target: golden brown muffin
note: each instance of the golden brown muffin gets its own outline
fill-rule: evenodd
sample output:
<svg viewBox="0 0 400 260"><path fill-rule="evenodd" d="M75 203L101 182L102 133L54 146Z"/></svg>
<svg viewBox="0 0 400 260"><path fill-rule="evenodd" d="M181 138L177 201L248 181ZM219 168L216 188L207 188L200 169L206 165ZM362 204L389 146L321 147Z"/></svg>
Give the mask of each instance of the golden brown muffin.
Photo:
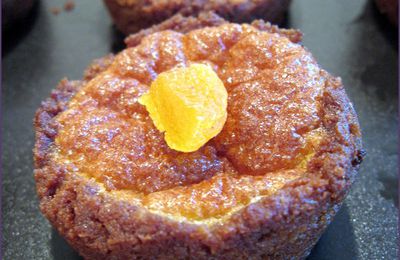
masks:
<svg viewBox="0 0 400 260"><path fill-rule="evenodd" d="M282 21L290 3L290 0L195 0L154 0L150 1L136 0L104 0L104 1L115 24L118 29L125 34L135 33L141 29L147 28L155 24L160 23L177 14L188 16L192 15L196 16L201 12L213 11L222 17L233 22L249 22L255 19L262 19L274 23L278 23Z"/></svg>
<svg viewBox="0 0 400 260"><path fill-rule="evenodd" d="M115 56L108 56L91 64L82 81L62 80L57 88L36 113L35 177L42 212L68 243L87 259L273 259L305 258L337 211L349 190L363 156L360 130L355 112L345 93L341 81L320 68L312 55L299 44L302 35L296 30L283 30L262 21L242 25L228 23L209 14L196 19L179 16L127 40L129 47ZM161 133L154 126L145 108L137 102L138 98L149 89L149 84L161 73L177 66L186 66L192 63L210 64L224 84L228 93L228 116L223 130L200 149L189 154L172 150L166 144Z"/></svg>
<svg viewBox="0 0 400 260"><path fill-rule="evenodd" d="M392 24L397 25L398 25L398 0L375 0L375 2L380 12L386 15Z"/></svg>

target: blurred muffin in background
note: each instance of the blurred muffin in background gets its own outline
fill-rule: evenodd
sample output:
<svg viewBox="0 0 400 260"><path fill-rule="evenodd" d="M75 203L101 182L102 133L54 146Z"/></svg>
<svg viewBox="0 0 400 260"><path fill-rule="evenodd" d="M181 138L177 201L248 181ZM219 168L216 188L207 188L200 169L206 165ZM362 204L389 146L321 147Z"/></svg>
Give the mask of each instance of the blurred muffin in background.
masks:
<svg viewBox="0 0 400 260"><path fill-rule="evenodd" d="M399 26L398 25L398 0L375 0L376 4L378 8L381 13L386 15L392 24Z"/></svg>
<svg viewBox="0 0 400 260"><path fill-rule="evenodd" d="M130 34L159 23L177 14L181 14L185 16L196 15L201 12L206 11L213 11L227 20L240 23L243 22L250 22L255 19L261 18L272 23L280 23L283 19L291 0L223 0L219 1L201 0L180 0L162 1L126 0L104 0L104 1L117 28L125 34Z"/></svg>

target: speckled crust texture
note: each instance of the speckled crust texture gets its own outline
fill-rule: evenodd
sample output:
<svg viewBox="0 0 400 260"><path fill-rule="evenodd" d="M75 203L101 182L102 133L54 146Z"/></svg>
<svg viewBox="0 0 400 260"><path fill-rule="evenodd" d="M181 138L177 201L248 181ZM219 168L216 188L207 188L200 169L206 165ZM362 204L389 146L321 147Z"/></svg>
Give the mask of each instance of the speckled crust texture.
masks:
<svg viewBox="0 0 400 260"><path fill-rule="evenodd" d="M229 21L236 22L249 22L255 19L262 19L274 23L278 23L282 21L290 3L290 0L257 0L253 1L245 0L224 0L220 1L206 0L186 0L164 1L155 0L151 1L135 0L104 0L104 1L115 24L118 29L125 34L135 33L141 29L147 28L153 25L164 21L176 14L181 14L185 16L197 15L201 12L213 11Z"/></svg>
<svg viewBox="0 0 400 260"><path fill-rule="evenodd" d="M203 28L209 26L218 26L228 22L213 12L201 12L197 17L191 16L184 16L180 14L175 15L169 19L159 24L153 26L147 29L144 29L134 34L128 36L125 40L127 47L133 47L139 44L142 38L148 35L153 33L158 32L165 30L172 30L177 31L182 33L186 33L191 31L197 29ZM274 33L278 33L285 36L295 43L299 43L302 39L302 34L299 30L291 29L280 29L279 27L268 22L264 22L263 20L255 20L250 24L254 27L262 31L270 32Z"/></svg>
<svg viewBox="0 0 400 260"><path fill-rule="evenodd" d="M86 82L105 69L114 58L110 55L93 63L87 70L82 81L74 81L62 80L57 88L38 110L35 117L36 143L34 151L35 161L35 176L41 211L62 236L86 259L275 259L302 259L306 257L339 208L349 190L364 155L361 145L360 130L355 112L345 93L341 81L323 71L322 74L326 79L322 100L321 118L324 126L329 132L329 137L323 140L319 149L308 164L308 174L287 184L278 192L249 205L234 214L222 224L198 225L170 220L124 201L115 199L101 192L99 186L92 180L69 172L50 158L53 143L59 129L53 117L67 108L68 101ZM262 30L273 30L279 33L279 29L259 21L252 24ZM281 35L289 35L295 40L300 40L301 36L297 31L282 31Z"/></svg>
<svg viewBox="0 0 400 260"><path fill-rule="evenodd" d="M388 15L387 16L391 23L398 26L398 0L375 0L375 1L380 12L386 15Z"/></svg>

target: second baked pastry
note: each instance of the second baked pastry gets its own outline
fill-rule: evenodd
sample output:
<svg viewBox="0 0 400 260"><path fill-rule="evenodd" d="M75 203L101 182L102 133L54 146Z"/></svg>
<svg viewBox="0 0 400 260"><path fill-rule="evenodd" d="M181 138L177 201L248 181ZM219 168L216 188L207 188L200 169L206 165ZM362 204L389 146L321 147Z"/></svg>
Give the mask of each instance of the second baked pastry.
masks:
<svg viewBox="0 0 400 260"><path fill-rule="evenodd" d="M398 25L398 0L375 0L375 2L379 10L382 14L385 14L392 24L399 26Z"/></svg>
<svg viewBox="0 0 400 260"><path fill-rule="evenodd" d="M108 8L110 13L117 28L125 34L134 33L141 29L146 28L159 23L177 14L181 14L187 16L192 15L196 15L201 12L206 11L213 11L222 17L229 21L238 22L249 22L257 18L261 18L272 23L277 23L281 22L291 0L198 0L172 0L168 1L162 0L153 0L149 1L141 0L103 0Z"/></svg>

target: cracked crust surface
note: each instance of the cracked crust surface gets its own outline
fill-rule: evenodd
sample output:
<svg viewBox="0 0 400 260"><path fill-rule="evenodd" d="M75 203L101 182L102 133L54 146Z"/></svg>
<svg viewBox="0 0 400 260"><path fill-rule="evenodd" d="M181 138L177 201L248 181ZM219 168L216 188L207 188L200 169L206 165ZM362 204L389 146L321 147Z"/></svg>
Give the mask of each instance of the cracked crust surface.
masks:
<svg viewBox="0 0 400 260"><path fill-rule="evenodd" d="M199 13L213 11L228 21L241 23L244 22L249 22L255 19L263 19L272 23L278 23L282 21L290 3L290 0L221 0L217 1L213 0L185 0L163 1L157 0L149 1L135 0L131 1L117 0L103 0L106 5L113 20L117 28L122 32L126 34L135 33L140 30L162 22L178 14L185 16L197 16Z"/></svg>
<svg viewBox="0 0 400 260"><path fill-rule="evenodd" d="M48 100L44 102L37 112L35 120L36 133L35 160L35 178L42 212L75 249L87 259L119 259L136 258L183 259L189 257L195 259L223 259L304 258L309 252L326 226L339 208L354 179L358 165L363 158L359 127L355 113L345 93L341 82L321 69L321 75L324 79L324 86L320 98L321 108L318 115L322 125L328 132L327 137L323 139L307 165L307 172L300 177L286 183L276 193L249 204L222 221L210 224L181 221L152 212L146 208L105 192L96 180L75 173L65 165L53 159L55 141L60 134L59 115L69 109L71 99L93 79L110 68L116 58L110 55L93 63L86 72L82 81L71 81L63 80ZM259 21L252 24L259 31L275 32L296 42L301 38L297 31L283 31ZM141 42L139 38L152 33L148 31L129 43L135 47ZM185 33L191 31L184 27L180 29ZM211 26L213 22L207 21L207 26ZM214 25L221 26L221 20ZM170 24L180 24L176 20Z"/></svg>

